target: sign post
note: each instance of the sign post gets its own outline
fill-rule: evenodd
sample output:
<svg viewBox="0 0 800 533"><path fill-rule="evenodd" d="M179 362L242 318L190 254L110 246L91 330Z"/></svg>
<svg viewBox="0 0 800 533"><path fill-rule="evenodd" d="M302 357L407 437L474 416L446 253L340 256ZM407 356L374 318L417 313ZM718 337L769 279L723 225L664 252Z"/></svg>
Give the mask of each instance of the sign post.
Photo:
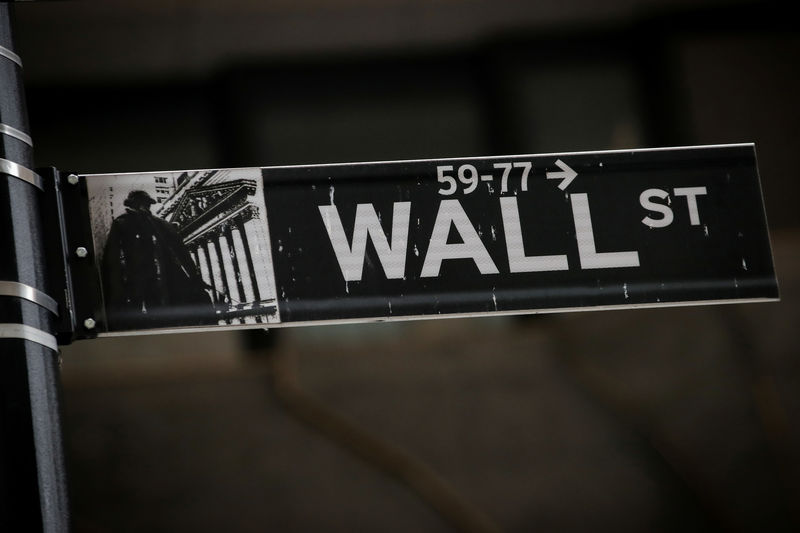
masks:
<svg viewBox="0 0 800 533"><path fill-rule="evenodd" d="M49 291L44 251L47 235L40 218L44 195L42 178L32 171L32 142L28 132L20 59L13 49L9 3L0 2L0 249L3 257L0 261L0 531L14 530L59 532L68 530L68 514L59 411L59 367L54 318L60 309Z"/></svg>
<svg viewBox="0 0 800 533"><path fill-rule="evenodd" d="M775 300L778 294L753 144L452 159L119 174L61 176L65 232L74 282L84 286L72 296L77 326L73 338L161 331L284 326L312 324L704 304Z"/></svg>

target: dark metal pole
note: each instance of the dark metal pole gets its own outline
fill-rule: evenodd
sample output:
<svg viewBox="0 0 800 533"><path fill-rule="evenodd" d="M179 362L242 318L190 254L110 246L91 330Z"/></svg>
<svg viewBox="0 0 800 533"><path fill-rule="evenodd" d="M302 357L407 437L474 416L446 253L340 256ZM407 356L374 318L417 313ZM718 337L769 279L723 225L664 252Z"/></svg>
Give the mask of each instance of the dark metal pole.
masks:
<svg viewBox="0 0 800 533"><path fill-rule="evenodd" d="M58 349L54 335L55 301L49 296L44 257L45 228L41 224L42 179L33 172L32 142L29 134L21 73L23 67L12 42L11 5L0 1L0 531L35 531L60 532L68 530L68 513L59 408L60 392Z"/></svg>

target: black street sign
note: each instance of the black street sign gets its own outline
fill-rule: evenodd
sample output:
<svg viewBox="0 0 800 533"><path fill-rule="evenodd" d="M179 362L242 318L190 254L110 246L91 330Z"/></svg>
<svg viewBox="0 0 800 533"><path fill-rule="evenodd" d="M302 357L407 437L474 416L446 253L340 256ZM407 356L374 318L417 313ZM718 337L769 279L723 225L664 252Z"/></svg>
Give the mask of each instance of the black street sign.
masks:
<svg viewBox="0 0 800 533"><path fill-rule="evenodd" d="M193 327L267 327L325 322L402 319L775 300L778 294L753 144L347 164L72 176L62 185L70 246L78 245L74 262L91 265L97 299L77 322L101 335ZM91 242L75 243L75 235L91 235Z"/></svg>

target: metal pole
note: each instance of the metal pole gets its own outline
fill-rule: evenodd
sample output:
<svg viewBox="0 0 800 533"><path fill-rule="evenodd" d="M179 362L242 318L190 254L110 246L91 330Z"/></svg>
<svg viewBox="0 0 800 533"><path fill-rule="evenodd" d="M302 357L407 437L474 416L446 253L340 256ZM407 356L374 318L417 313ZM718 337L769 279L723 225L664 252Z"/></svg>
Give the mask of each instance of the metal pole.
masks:
<svg viewBox="0 0 800 533"><path fill-rule="evenodd" d="M29 134L22 79L22 65L13 45L10 5L2 1L0 5L0 531L31 531L62 532L68 530L68 512L59 408L60 392L58 349L54 335L54 300L49 296L43 249L45 236L40 217L42 179L31 170L33 164L32 141Z"/></svg>

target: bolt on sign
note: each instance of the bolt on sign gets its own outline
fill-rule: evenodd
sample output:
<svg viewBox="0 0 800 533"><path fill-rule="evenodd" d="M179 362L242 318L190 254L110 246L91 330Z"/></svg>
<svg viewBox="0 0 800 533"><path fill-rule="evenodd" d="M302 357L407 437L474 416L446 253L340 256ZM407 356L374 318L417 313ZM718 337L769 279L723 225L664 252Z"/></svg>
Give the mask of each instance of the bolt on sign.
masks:
<svg viewBox="0 0 800 533"><path fill-rule="evenodd" d="M77 338L86 333L85 319L92 319L92 334L109 335L190 328L261 327L322 323L661 306L776 300L778 294L753 144L430 160L120 174L84 175L61 184L68 249L86 248L87 255L69 258L87 292L73 294Z"/></svg>

